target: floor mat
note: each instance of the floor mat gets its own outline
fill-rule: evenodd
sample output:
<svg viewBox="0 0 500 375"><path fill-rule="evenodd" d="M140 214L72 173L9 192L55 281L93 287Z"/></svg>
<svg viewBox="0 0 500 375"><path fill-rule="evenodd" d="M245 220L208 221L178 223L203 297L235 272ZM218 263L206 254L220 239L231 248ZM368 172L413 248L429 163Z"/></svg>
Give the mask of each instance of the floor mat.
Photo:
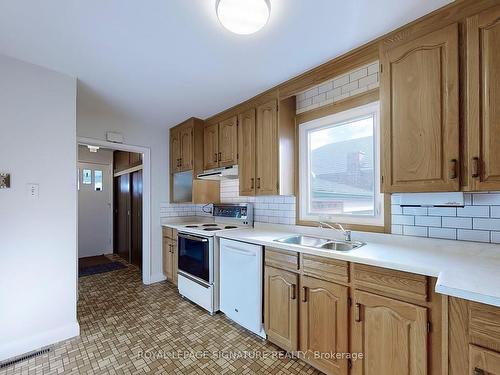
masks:
<svg viewBox="0 0 500 375"><path fill-rule="evenodd" d="M92 275L109 272L112 271L120 269L127 268L127 266L120 262L108 262L110 263L94 265L92 266L79 268L79 277L82 277Z"/></svg>
<svg viewBox="0 0 500 375"><path fill-rule="evenodd" d="M84 257L78 259L78 265L80 269L84 268L98 265L111 263L115 260L109 258L107 255L100 255L96 256Z"/></svg>

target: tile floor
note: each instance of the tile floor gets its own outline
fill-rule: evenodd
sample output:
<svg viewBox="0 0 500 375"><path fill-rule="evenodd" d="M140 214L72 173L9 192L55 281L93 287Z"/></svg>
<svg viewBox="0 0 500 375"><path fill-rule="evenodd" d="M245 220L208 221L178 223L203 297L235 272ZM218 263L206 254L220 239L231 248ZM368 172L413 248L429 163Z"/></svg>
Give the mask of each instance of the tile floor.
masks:
<svg viewBox="0 0 500 375"><path fill-rule="evenodd" d="M80 337L55 345L50 353L18 364L0 371L0 374L137 374L143 373L161 374L320 374L300 360L289 358L277 358L278 354L284 355L275 347L250 334L227 319L221 314L212 317L199 308L180 297L172 284L164 282L148 286L142 284L139 270L132 265L125 269L80 278L78 312L81 331ZM231 355L242 355L246 353L250 356L261 355L258 359L230 358Z"/></svg>

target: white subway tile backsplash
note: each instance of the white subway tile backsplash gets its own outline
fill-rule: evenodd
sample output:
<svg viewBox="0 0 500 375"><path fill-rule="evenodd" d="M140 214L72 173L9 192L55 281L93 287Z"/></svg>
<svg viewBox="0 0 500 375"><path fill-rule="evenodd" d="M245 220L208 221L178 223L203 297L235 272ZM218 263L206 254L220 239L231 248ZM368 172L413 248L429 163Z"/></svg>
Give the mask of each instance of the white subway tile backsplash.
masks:
<svg viewBox="0 0 500 375"><path fill-rule="evenodd" d="M425 207L403 207L403 214L406 215L427 215L428 211L429 210Z"/></svg>
<svg viewBox="0 0 500 375"><path fill-rule="evenodd" d="M410 236L427 237L428 235L428 228L426 227L420 227L404 225L403 228L403 234L406 235Z"/></svg>
<svg viewBox="0 0 500 375"><path fill-rule="evenodd" d="M500 219L488 219L474 218L473 221L473 228L475 229L490 230L500 231Z"/></svg>
<svg viewBox="0 0 500 375"><path fill-rule="evenodd" d="M494 218L500 218L500 206L492 206L490 207L491 211L491 217Z"/></svg>
<svg viewBox="0 0 500 375"><path fill-rule="evenodd" d="M447 228L438 228L430 227L429 230L429 237L433 238L448 239L456 240L457 238L457 229Z"/></svg>
<svg viewBox="0 0 500 375"><path fill-rule="evenodd" d="M457 239L460 240L468 241L485 242L490 242L490 232L488 231L476 230L458 229L457 232Z"/></svg>
<svg viewBox="0 0 500 375"><path fill-rule="evenodd" d="M441 227L441 217L433 216L415 216L415 225L418 226L437 227Z"/></svg>
<svg viewBox="0 0 500 375"><path fill-rule="evenodd" d="M392 215L392 224L407 225L414 225L414 216L394 215Z"/></svg>
<svg viewBox="0 0 500 375"><path fill-rule="evenodd" d="M356 89L358 89L359 86L358 81L353 81L355 82L349 82L351 83L342 86L342 94L346 94Z"/></svg>
<svg viewBox="0 0 500 375"><path fill-rule="evenodd" d="M378 82L378 75L379 74L375 73L359 79L359 86L362 87L366 87L370 85Z"/></svg>
<svg viewBox="0 0 500 375"><path fill-rule="evenodd" d="M442 217L442 227L454 228L471 229L472 229L472 218L456 217Z"/></svg>
<svg viewBox="0 0 500 375"><path fill-rule="evenodd" d="M403 226L401 225L394 225L394 223L391 227L391 233L393 234L402 235L403 233Z"/></svg>
<svg viewBox="0 0 500 375"><path fill-rule="evenodd" d="M362 78L367 76L368 72L367 67L366 67L364 68L363 68L356 70L349 74L349 81L352 82L360 80Z"/></svg>
<svg viewBox="0 0 500 375"><path fill-rule="evenodd" d="M457 208L457 216L462 217L489 217L490 215L490 207L488 206L466 206L462 208Z"/></svg>
<svg viewBox="0 0 500 375"><path fill-rule="evenodd" d="M324 93L333 89L333 82L331 81L328 82L318 87L318 90L319 94Z"/></svg>
<svg viewBox="0 0 500 375"><path fill-rule="evenodd" d="M401 206L399 205L392 204L391 207L391 214L394 215L399 215L403 214L403 210Z"/></svg>
<svg viewBox="0 0 500 375"><path fill-rule="evenodd" d="M428 215L433 216L456 216L457 209L454 207L429 207L428 210Z"/></svg>
<svg viewBox="0 0 500 375"><path fill-rule="evenodd" d="M494 243L500 244L500 232L491 232L491 242Z"/></svg>
<svg viewBox="0 0 500 375"><path fill-rule="evenodd" d="M483 193L473 193L473 205L500 205L500 193L491 193L487 194Z"/></svg>
<svg viewBox="0 0 500 375"><path fill-rule="evenodd" d="M333 82L333 87L335 88L340 87L348 83L349 83L349 75L344 75L334 79Z"/></svg>
<svg viewBox="0 0 500 375"><path fill-rule="evenodd" d="M368 66L367 70L369 75L380 72L379 71L379 63L377 62Z"/></svg>

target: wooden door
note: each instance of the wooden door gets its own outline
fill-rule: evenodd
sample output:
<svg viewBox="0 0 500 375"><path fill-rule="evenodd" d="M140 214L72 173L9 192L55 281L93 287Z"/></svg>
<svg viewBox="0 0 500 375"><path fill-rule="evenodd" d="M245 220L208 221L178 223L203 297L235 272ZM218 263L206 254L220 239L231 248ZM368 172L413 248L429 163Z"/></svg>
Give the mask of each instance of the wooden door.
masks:
<svg viewBox="0 0 500 375"><path fill-rule="evenodd" d="M380 88L382 143L382 188L385 192L459 191L459 115L458 92L459 85L458 70L458 27L456 23L445 28L414 40L395 48L380 52L382 68Z"/></svg>
<svg viewBox="0 0 500 375"><path fill-rule="evenodd" d="M337 359L330 353L348 353L348 296L347 287L306 276L301 276L300 302L300 351L305 353L309 362L326 374L348 374L348 364L346 359Z"/></svg>
<svg viewBox="0 0 500 375"><path fill-rule="evenodd" d="M142 209L143 189L142 170L141 170L131 173L131 253L130 258L131 263L142 269L142 242L143 238L142 233Z"/></svg>
<svg viewBox="0 0 500 375"><path fill-rule="evenodd" d="M256 118L255 109L252 108L239 115L238 149L239 155L238 161L239 171L239 196L251 196L255 195L255 168L256 158L255 135Z"/></svg>
<svg viewBox="0 0 500 375"><path fill-rule="evenodd" d="M118 151L118 150L113 152L114 172L116 172L124 170L128 168L129 168L130 162L130 156L129 152L123 151Z"/></svg>
<svg viewBox="0 0 500 375"><path fill-rule="evenodd" d="M142 163L142 155L139 153L130 152L129 155L129 164L131 167L135 166L143 164Z"/></svg>
<svg viewBox="0 0 500 375"><path fill-rule="evenodd" d="M219 123L219 140L218 147L219 145L218 159L220 167L231 166L237 164L238 151L237 142L238 116L234 116Z"/></svg>
<svg viewBox="0 0 500 375"><path fill-rule="evenodd" d="M172 241L171 239L167 237L163 237L163 270L164 274L167 279L167 280L171 281L173 277L173 258L172 245Z"/></svg>
<svg viewBox="0 0 500 375"><path fill-rule="evenodd" d="M218 122L204 127L204 170L216 168L219 166L218 160L219 144L219 127Z"/></svg>
<svg viewBox="0 0 500 375"><path fill-rule="evenodd" d="M352 336L352 346L351 351L355 353L364 353L364 358L353 362L353 375L378 375L382 374L415 375L426 375L428 366L427 359L427 312L426 308L360 291L354 291L354 300L351 332Z"/></svg>
<svg viewBox="0 0 500 375"><path fill-rule="evenodd" d="M175 173L181 171L181 152L180 133L178 128L174 128L170 130L170 163L171 173Z"/></svg>
<svg viewBox="0 0 500 375"><path fill-rule="evenodd" d="M265 330L269 341L288 351L296 351L298 346L298 275L294 273L267 266L265 268L264 293L264 318Z"/></svg>
<svg viewBox="0 0 500 375"><path fill-rule="evenodd" d="M495 190L500 189L500 70L500 5L487 10L467 20L467 118L470 164L468 170L472 180L471 187L475 190Z"/></svg>
<svg viewBox="0 0 500 375"><path fill-rule="evenodd" d="M180 157L181 161L180 165L180 171L187 171L193 169L193 126L190 124L180 127L179 133L180 131L180 138L181 150Z"/></svg>
<svg viewBox="0 0 500 375"><path fill-rule="evenodd" d="M473 345L469 345L469 375L500 375L500 353L489 350Z"/></svg>
<svg viewBox="0 0 500 375"><path fill-rule="evenodd" d="M277 100L273 100L257 107L256 134L256 195L277 195L279 190L278 187L278 151L278 134L277 111Z"/></svg>
<svg viewBox="0 0 500 375"><path fill-rule="evenodd" d="M130 224L131 226L130 215L131 206L130 197L130 174L125 174L114 178L115 189L114 198L115 202L114 207L114 253L118 255L127 261L130 261Z"/></svg>

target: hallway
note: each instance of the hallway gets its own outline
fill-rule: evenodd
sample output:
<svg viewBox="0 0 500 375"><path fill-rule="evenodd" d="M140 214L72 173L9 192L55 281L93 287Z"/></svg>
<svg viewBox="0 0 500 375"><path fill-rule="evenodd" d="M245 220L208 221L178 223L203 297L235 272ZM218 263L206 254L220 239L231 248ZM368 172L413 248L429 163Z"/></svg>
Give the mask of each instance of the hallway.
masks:
<svg viewBox="0 0 500 375"><path fill-rule="evenodd" d="M231 322L221 314L211 317L199 308L182 299L170 283L163 282L148 286L142 285L140 272L137 267L130 265L125 269L79 278L80 298L78 304L78 315L81 331L80 337L54 346L52 352L0 371L0 374L59 374L123 374L149 373L168 374L317 374L319 373L301 361L285 358L274 358L277 348L262 341ZM231 353L239 353L244 351L251 352L257 351L270 357L264 359L243 359L226 358ZM182 355L184 351L198 355L204 351L210 352L205 358L195 359ZM217 359L212 353L223 353ZM152 355L140 355L150 350Z"/></svg>

